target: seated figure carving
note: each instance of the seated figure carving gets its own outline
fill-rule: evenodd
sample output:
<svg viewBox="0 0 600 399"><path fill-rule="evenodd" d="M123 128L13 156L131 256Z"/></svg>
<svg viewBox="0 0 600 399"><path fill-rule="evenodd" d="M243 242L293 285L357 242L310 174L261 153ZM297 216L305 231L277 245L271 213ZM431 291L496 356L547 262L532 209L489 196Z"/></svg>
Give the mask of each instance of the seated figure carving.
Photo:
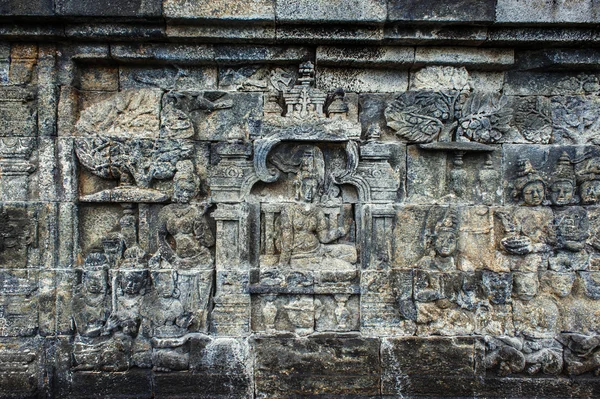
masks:
<svg viewBox="0 0 600 399"><path fill-rule="evenodd" d="M73 311L73 322L77 333L74 345L74 357L77 370L99 370L111 367L111 363L123 361L114 358L111 354L110 347L110 333L107 329L107 323L110 312L110 299L107 275L108 265L108 260L103 253L92 252L86 257L82 274L82 282L74 288Z"/></svg>
<svg viewBox="0 0 600 399"><path fill-rule="evenodd" d="M150 337L153 349L152 354L152 363L156 371L183 370L188 369L189 355L186 345L189 339L186 335L192 322L192 314L185 311L184 307L179 298L180 292L176 285L177 279L177 272L170 270L163 271L152 271L153 291L146 297L142 309L142 330L144 334Z"/></svg>
<svg viewBox="0 0 600 399"><path fill-rule="evenodd" d="M297 202L285 206L281 214L281 235L278 241L280 249L280 264L294 266L305 266L321 264L326 258L326 263L333 268L346 268L357 261L357 253L354 245L344 244L333 243L348 234L352 223L352 218L344 218L344 222L341 227L336 218L328 218L325 213L321 204L316 203L317 196L323 187L323 181L322 174L314 164L320 162L314 152L306 152L303 157L302 164L294 182Z"/></svg>
<svg viewBox="0 0 600 399"><path fill-rule="evenodd" d="M177 171L174 178L173 203L166 206L159 213L159 226L158 234L159 252L152 261L156 263L161 261L169 263L174 269L189 269L195 267L213 267L213 258L209 248L215 245L214 237L205 218L207 204L202 205L194 202L193 199L197 194L199 186L191 161L179 161L177 165ZM168 268L165 264L159 268Z"/></svg>

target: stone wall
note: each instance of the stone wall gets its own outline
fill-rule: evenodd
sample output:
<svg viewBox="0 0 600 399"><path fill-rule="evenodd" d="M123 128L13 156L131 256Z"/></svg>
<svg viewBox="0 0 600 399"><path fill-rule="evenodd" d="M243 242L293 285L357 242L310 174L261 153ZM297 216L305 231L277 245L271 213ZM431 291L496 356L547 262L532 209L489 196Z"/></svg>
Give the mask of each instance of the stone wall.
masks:
<svg viewBox="0 0 600 399"><path fill-rule="evenodd" d="M158 0L0 0L0 398L594 398L600 395L600 2L596 0L440 0L232 1Z"/></svg>

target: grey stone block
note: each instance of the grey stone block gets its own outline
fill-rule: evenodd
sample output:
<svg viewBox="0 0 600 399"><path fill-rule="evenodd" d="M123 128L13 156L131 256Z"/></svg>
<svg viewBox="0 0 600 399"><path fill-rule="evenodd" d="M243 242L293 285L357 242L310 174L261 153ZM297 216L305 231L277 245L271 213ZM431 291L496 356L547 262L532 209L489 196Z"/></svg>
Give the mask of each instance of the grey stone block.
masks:
<svg viewBox="0 0 600 399"><path fill-rule="evenodd" d="M421 1L403 0L390 0L388 3L388 21L395 21L426 22L483 22L491 23L495 20L496 4L496 0L432 0Z"/></svg>
<svg viewBox="0 0 600 399"><path fill-rule="evenodd" d="M125 2L116 0L57 0L56 9L58 15L69 16L84 16L107 17L157 17L161 15L162 9L161 0L134 0Z"/></svg>
<svg viewBox="0 0 600 399"><path fill-rule="evenodd" d="M139 45L121 44L117 44L111 47L111 57L118 61L141 62L146 62L151 61L159 63L204 64L213 64L215 53L212 45L183 45L169 46L162 44Z"/></svg>
<svg viewBox="0 0 600 399"><path fill-rule="evenodd" d="M52 16L54 13L54 0L0 0L0 15L5 16Z"/></svg>
<svg viewBox="0 0 600 399"><path fill-rule="evenodd" d="M406 90L408 86L408 71L398 70L374 69L344 68L329 68L325 67L319 69L316 78L319 86L327 90L334 90L340 87L349 92L366 93L393 92Z"/></svg>
<svg viewBox="0 0 600 399"><path fill-rule="evenodd" d="M588 71L600 70L600 50L594 49L544 49L546 50L530 51L517 53L516 62L516 67L522 70L569 71L579 70Z"/></svg>
<svg viewBox="0 0 600 399"><path fill-rule="evenodd" d="M424 47L417 47L415 55L415 66L434 65L450 65L470 67L474 69L509 69L514 63L514 51L511 49L492 49L462 48L454 47L450 48Z"/></svg>
<svg viewBox="0 0 600 399"><path fill-rule="evenodd" d="M334 47L318 46L316 54L316 62L320 65L346 66L355 67L363 66L372 67L378 67L394 69L401 69L413 64L414 60L414 48L410 47L376 47L372 48L358 47Z"/></svg>
<svg viewBox="0 0 600 399"><path fill-rule="evenodd" d="M226 21L261 22L270 22L274 23L275 17L275 0L246 1L242 0L227 1L223 0L209 2L193 0L163 0L164 17L172 19L199 20L206 21L217 21L222 22Z"/></svg>
<svg viewBox="0 0 600 399"><path fill-rule="evenodd" d="M463 45L483 43L487 38L487 34L488 28L480 26L446 26L442 29L431 29L421 26L410 26L405 23L400 22L398 23L388 23L385 28L384 35L386 42L402 44L403 45L425 44L440 45L450 44L457 45Z"/></svg>
<svg viewBox="0 0 600 399"><path fill-rule="evenodd" d="M518 0L498 0L496 17L497 22L512 23L523 22L544 23L591 23L598 22L598 5L596 0L530 0L526 1Z"/></svg>
<svg viewBox="0 0 600 399"><path fill-rule="evenodd" d="M324 42L336 44L346 44L372 42L380 42L383 38L383 27L370 25L335 25L323 24L303 25L294 24L277 26L276 37L277 41L282 41L292 43L306 44L309 43L320 44Z"/></svg>
<svg viewBox="0 0 600 399"><path fill-rule="evenodd" d="M482 354L476 349L476 339L465 337L456 338L436 337L428 338L410 337L383 339L382 344L382 394L387 395L436 397L464 397L473 395L476 379L481 374L480 363Z"/></svg>
<svg viewBox="0 0 600 399"><path fill-rule="evenodd" d="M344 0L333 2L321 0L317 1L297 0L276 0L276 18L277 22L299 23L304 22L333 22L381 23L386 20L387 8L386 0Z"/></svg>
<svg viewBox="0 0 600 399"><path fill-rule="evenodd" d="M311 52L308 48L304 47L291 46L287 47L270 47L246 45L240 45L228 46L221 46L215 47L215 59L218 64L227 65L231 65L249 63L298 63L307 60L312 56Z"/></svg>
<svg viewBox="0 0 600 399"><path fill-rule="evenodd" d="M376 396L379 392L380 377L379 348L379 340L358 338L310 338L300 339L268 338L255 338L253 345L256 356L256 364L255 373L257 398L290 398L322 394L332 398L348 396L361 397Z"/></svg>

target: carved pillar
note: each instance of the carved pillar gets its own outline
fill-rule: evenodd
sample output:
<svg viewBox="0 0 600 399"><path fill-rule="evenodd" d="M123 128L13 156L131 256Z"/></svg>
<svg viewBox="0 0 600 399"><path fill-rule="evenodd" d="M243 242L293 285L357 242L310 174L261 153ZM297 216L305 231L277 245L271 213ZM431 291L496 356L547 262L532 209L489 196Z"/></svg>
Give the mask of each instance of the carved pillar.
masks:
<svg viewBox="0 0 600 399"><path fill-rule="evenodd" d="M214 150L222 160L212 169L208 180L211 188L211 193L213 201L218 202L238 202L243 199L245 183L254 176L253 162L250 159L252 152L252 146L242 143L234 142L230 143L220 143L215 146Z"/></svg>
<svg viewBox="0 0 600 399"><path fill-rule="evenodd" d="M216 246L216 260L217 282L215 297L215 305L212 315L212 329L216 334L229 336L249 334L250 314L251 305L248 284L249 264L256 255L255 243L251 240L256 234L251 231L252 223L256 218L256 208L248 204L237 204L233 205L219 204L217 209L212 215L217 223Z"/></svg>
<svg viewBox="0 0 600 399"><path fill-rule="evenodd" d="M363 240L363 269L374 269L388 266L393 257L393 229L396 213L393 207L389 205L364 205L364 211L363 228L364 233Z"/></svg>
<svg viewBox="0 0 600 399"><path fill-rule="evenodd" d="M356 174L361 177L368 185L372 202L383 203L387 203L397 200L399 187L400 188L398 172L394 171L389 162L400 150L396 144L382 143L371 141L360 148L360 161L357 167Z"/></svg>
<svg viewBox="0 0 600 399"><path fill-rule="evenodd" d="M0 139L0 180L2 191L2 200L11 201L23 201L28 200L29 176L35 168L29 160L35 144L35 138L11 138L5 137Z"/></svg>

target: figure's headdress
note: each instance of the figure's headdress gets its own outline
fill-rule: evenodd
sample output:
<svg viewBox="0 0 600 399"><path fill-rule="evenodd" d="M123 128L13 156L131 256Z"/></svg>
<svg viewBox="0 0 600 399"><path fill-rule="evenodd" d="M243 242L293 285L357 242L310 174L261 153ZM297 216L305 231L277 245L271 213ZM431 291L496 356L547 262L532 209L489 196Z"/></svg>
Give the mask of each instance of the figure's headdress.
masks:
<svg viewBox="0 0 600 399"><path fill-rule="evenodd" d="M552 183L563 182L567 182L575 186L575 177L573 165L569 156L566 152L563 152L560 157L557 163L552 179Z"/></svg>
<svg viewBox="0 0 600 399"><path fill-rule="evenodd" d="M435 229L435 236L442 232L449 232L456 233L458 230L458 215L456 209L452 208L448 208L446 212L442 218L437 222Z"/></svg>
<svg viewBox="0 0 600 399"><path fill-rule="evenodd" d="M92 252L86 256L83 267L84 271L98 271L107 270L109 267L109 261L105 254L101 252Z"/></svg>
<svg viewBox="0 0 600 399"><path fill-rule="evenodd" d="M545 188L545 183L543 179L535 169L528 158L519 158L518 163L519 169L517 173L518 177L515 181L514 188L513 197L517 198L522 195L522 191L528 184L536 182L540 182Z"/></svg>

